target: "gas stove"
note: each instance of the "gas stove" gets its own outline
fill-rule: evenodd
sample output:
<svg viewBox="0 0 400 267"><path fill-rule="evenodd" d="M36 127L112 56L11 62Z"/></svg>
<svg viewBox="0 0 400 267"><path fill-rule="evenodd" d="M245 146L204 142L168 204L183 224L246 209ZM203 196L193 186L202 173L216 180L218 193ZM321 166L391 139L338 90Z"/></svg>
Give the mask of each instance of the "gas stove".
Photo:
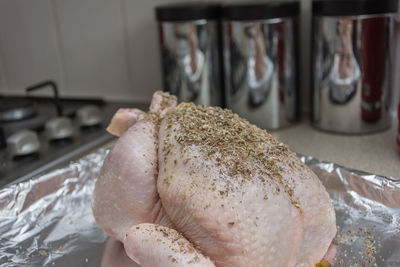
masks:
<svg viewBox="0 0 400 267"><path fill-rule="evenodd" d="M53 97L15 96L0 96L0 186L10 183L16 183L39 175L49 170L66 163L112 140L113 136L106 132L107 125L118 108L127 107L147 108L147 104L131 103L105 102L101 99L91 99L59 98L57 91ZM39 87L53 87L56 92L56 84L46 83L39 84Z"/></svg>

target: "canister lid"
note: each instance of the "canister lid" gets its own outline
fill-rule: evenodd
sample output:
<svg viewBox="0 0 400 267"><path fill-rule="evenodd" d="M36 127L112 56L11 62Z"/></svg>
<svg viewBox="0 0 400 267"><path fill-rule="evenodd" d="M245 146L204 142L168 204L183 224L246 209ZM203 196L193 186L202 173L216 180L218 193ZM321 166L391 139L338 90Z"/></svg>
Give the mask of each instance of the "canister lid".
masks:
<svg viewBox="0 0 400 267"><path fill-rule="evenodd" d="M215 20L220 18L220 4L216 3L176 3L174 4L170 4L158 6L155 8L155 12L157 20L160 21L170 22L177 21L189 21L202 19Z"/></svg>
<svg viewBox="0 0 400 267"><path fill-rule="evenodd" d="M398 6L398 0L314 0L312 4L312 11L314 16L346 16L363 15L380 14L397 12Z"/></svg>
<svg viewBox="0 0 400 267"><path fill-rule="evenodd" d="M257 20L277 18L284 17L293 17L299 15L299 1L294 1L292 2L272 2L262 3L258 2L254 3L243 3L228 5L223 6L222 11L223 18L226 20Z"/></svg>

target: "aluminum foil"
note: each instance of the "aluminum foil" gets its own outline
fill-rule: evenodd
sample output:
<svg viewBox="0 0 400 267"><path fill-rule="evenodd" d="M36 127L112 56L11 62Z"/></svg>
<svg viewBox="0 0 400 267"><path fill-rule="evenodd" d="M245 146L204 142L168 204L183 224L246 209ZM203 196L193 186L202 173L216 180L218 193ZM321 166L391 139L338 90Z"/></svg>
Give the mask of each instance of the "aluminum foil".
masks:
<svg viewBox="0 0 400 267"><path fill-rule="evenodd" d="M108 150L101 149L62 169L55 170L45 175L17 184L7 186L0 189L0 266L100 266L107 236L95 223L91 210L91 196L95 181ZM400 180L393 178L374 175L352 170L309 157L299 156L303 161L313 169L328 190L336 210L338 233L334 241L336 248L335 266L400 266Z"/></svg>
<svg viewBox="0 0 400 267"><path fill-rule="evenodd" d="M335 208L338 232L334 241L337 245L337 251L334 266L350 266L354 267L359 266L393 266L400 267L400 179L379 176L345 168L332 163L328 163L320 161L311 157L306 157L302 156L301 158L318 176L326 188L330 196Z"/></svg>
<svg viewBox="0 0 400 267"><path fill-rule="evenodd" d="M70 164L65 168L56 170L37 178L16 184L10 185L0 189L0 266L99 266L104 246L107 236L96 224L91 209L91 197L96 177L98 176L102 163L107 153L106 149L101 149L76 162Z"/></svg>

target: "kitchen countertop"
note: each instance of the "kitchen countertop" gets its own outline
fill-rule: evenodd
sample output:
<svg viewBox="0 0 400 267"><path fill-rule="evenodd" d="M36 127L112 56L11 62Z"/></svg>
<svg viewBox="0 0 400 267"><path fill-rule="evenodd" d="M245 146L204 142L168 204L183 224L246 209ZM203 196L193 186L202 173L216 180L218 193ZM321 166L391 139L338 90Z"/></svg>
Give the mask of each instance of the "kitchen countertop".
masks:
<svg viewBox="0 0 400 267"><path fill-rule="evenodd" d="M330 133L318 130L308 121L304 119L301 123L276 131L270 131L271 134L282 142L288 145L292 151L308 156L312 156L320 160L335 163L348 168L359 170L375 174L400 178L400 153L397 148L396 142L397 130L397 122L393 120L392 127L388 130L373 134L355 135L343 135Z"/></svg>

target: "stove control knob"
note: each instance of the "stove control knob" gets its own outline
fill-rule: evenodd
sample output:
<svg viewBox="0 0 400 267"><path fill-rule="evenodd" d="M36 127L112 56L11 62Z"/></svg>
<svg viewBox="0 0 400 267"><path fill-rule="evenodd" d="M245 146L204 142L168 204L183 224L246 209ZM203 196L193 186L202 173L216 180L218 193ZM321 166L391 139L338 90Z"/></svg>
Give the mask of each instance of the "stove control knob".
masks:
<svg viewBox="0 0 400 267"><path fill-rule="evenodd" d="M102 118L100 110L97 106L91 105L85 105L87 106L83 106L77 110L77 117L81 126L87 127L101 124Z"/></svg>
<svg viewBox="0 0 400 267"><path fill-rule="evenodd" d="M73 137L74 133L74 128L70 119L66 117L55 117L46 122L45 127L47 137L51 140L57 140L62 139L69 138Z"/></svg>
<svg viewBox="0 0 400 267"><path fill-rule="evenodd" d="M18 156L22 156L32 154L38 152L40 148L40 144L36 132L29 130L20 130L7 138L7 145L8 151L12 157Z"/></svg>

